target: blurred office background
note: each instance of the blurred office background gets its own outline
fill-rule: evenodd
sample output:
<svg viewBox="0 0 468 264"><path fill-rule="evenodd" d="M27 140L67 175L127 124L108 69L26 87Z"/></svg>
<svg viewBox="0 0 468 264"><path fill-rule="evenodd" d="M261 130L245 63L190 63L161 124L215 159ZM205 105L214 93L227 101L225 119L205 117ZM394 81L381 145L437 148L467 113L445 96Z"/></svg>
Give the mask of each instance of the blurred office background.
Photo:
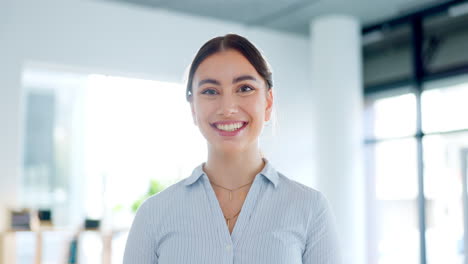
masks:
<svg viewBox="0 0 468 264"><path fill-rule="evenodd" d="M273 68L277 125L266 126L261 139L263 152L279 171L291 178L325 193L333 207L347 263L392 264L466 264L468 216L467 197L468 129L468 0L439 1L419 0L374 1L304 0L280 1L221 1L207 0L185 1L139 0L5 0L0 5L0 263L121 263L127 234L137 206L143 199L188 176L206 157L205 141L192 122L184 91L186 69L199 47L210 38L232 32L246 36L260 48Z"/></svg>

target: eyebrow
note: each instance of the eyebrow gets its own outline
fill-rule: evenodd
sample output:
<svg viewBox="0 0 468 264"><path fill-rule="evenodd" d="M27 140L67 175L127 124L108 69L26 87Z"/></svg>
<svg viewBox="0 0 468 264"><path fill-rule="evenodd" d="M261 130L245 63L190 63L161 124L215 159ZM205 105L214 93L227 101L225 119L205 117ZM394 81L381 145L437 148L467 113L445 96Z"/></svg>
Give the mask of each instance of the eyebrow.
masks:
<svg viewBox="0 0 468 264"><path fill-rule="evenodd" d="M234 78L232 82L233 84L239 82L247 80L257 81L258 80L254 77L250 75L244 75Z"/></svg>
<svg viewBox="0 0 468 264"><path fill-rule="evenodd" d="M208 83L211 84L220 85L220 82L214 79L203 79L205 80L201 80L198 84L199 87L203 85L204 84Z"/></svg>
<svg viewBox="0 0 468 264"><path fill-rule="evenodd" d="M244 75L237 77L233 79L232 83L234 84L243 81L248 80L257 81L255 82L259 81L254 77L250 75ZM198 84L198 86L202 86L204 84L209 84L220 85L220 82L214 79L212 79L208 78L208 79L201 80Z"/></svg>

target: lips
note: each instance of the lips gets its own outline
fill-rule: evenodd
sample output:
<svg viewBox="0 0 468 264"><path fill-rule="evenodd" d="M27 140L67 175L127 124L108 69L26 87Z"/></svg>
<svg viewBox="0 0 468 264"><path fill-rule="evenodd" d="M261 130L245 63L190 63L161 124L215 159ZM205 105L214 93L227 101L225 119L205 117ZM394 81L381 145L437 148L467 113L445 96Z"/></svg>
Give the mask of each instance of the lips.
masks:
<svg viewBox="0 0 468 264"><path fill-rule="evenodd" d="M210 125L216 130L216 131L220 136L227 137L225 136L230 137L238 135L248 124L248 122L237 120L231 120L227 121L222 121L216 122Z"/></svg>
<svg viewBox="0 0 468 264"><path fill-rule="evenodd" d="M247 123L246 121L238 120L225 120L223 121L218 121L211 124L212 125L226 125L238 123L242 122L243 123Z"/></svg>

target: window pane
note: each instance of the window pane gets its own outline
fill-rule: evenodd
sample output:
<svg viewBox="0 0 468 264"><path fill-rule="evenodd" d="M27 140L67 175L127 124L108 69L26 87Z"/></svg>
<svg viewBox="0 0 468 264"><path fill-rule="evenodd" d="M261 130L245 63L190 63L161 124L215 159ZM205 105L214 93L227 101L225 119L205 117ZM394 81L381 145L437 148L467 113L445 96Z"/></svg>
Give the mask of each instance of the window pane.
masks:
<svg viewBox="0 0 468 264"><path fill-rule="evenodd" d="M417 200L395 200L393 201L378 201L378 220L377 224L378 230L378 264L392 264L396 263L403 264L410 264L419 263L419 238Z"/></svg>
<svg viewBox="0 0 468 264"><path fill-rule="evenodd" d="M411 30L408 24L402 26L390 29L378 30L374 31L363 36L364 82L366 86L370 86L397 80L408 79L412 72L411 59Z"/></svg>
<svg viewBox="0 0 468 264"><path fill-rule="evenodd" d="M383 142L367 147L367 155L373 161L368 169L369 182L375 186L370 192L374 198L370 201L370 243L369 247L377 253L370 253L375 256L370 263L388 264L392 263L419 263L419 243L418 210L417 198L418 188L417 180L416 143L414 139L406 139Z"/></svg>
<svg viewBox="0 0 468 264"><path fill-rule="evenodd" d="M189 106L183 98L184 90L181 85L154 81L98 75L91 75L88 80L84 106L84 167L87 177L86 194L86 206L88 214L93 217L102 217L104 208L96 200L105 199L107 208L119 206L129 207L136 200L146 193L149 187L150 180L154 179L163 185L167 186L189 175L194 166L198 164L205 155L205 144L197 128L193 123ZM184 151L173 147L184 146Z"/></svg>
<svg viewBox="0 0 468 264"><path fill-rule="evenodd" d="M77 134L76 127L79 114L79 102L81 86L85 84L85 78L80 74L73 74L35 69L26 69L23 74L23 82L25 99L25 117L23 173L21 191L21 206L28 208L36 208L51 209L53 223L57 226L65 226L76 221L81 221L82 214L74 202L80 200L76 195L80 189L72 179L73 174L83 177L82 173L78 170L72 170L78 163L76 159L76 147L79 143L74 143ZM71 189L72 185L75 190Z"/></svg>
<svg viewBox="0 0 468 264"><path fill-rule="evenodd" d="M450 85L447 81L436 83L430 84L429 87L439 87L437 88L424 91L422 95L422 111L423 131L427 133L453 130L468 129L468 120L467 116L468 112L468 77L466 76Z"/></svg>
<svg viewBox="0 0 468 264"><path fill-rule="evenodd" d="M368 103L367 102L365 122L365 134L366 138L382 138L401 137L414 135L416 130L416 100L414 94L410 93L396 96L373 100Z"/></svg>
<svg viewBox="0 0 468 264"><path fill-rule="evenodd" d="M426 46L425 59L426 69L429 73L446 70L468 64L468 52L466 52L466 47L468 47L468 14L462 9L466 9L466 3L465 6L460 8L455 6L449 9L449 15L444 12L434 16L429 17L424 20L425 42ZM464 14L459 13L464 11Z"/></svg>
<svg viewBox="0 0 468 264"><path fill-rule="evenodd" d="M416 143L414 139L404 139L384 142L376 144L375 149L375 155L376 191L377 199L382 200L407 200L416 199L418 194L417 173Z"/></svg>
<svg viewBox="0 0 468 264"><path fill-rule="evenodd" d="M424 142L425 189L426 203L427 227L426 235L428 260L428 264L445 263L459 264L463 263L463 232L463 216L462 193L461 164L461 153L462 149L468 147L468 133L463 134L446 136L437 135L425 137Z"/></svg>

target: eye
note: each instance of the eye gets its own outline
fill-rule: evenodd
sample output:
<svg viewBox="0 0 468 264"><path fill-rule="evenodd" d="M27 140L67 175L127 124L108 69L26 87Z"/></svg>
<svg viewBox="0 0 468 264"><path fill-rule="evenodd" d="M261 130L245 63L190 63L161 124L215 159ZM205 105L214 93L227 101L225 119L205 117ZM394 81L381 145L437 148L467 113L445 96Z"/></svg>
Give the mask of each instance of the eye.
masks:
<svg viewBox="0 0 468 264"><path fill-rule="evenodd" d="M203 91L202 90L201 94L212 95L218 94L217 93L217 91L213 89L207 89Z"/></svg>
<svg viewBox="0 0 468 264"><path fill-rule="evenodd" d="M242 85L239 90L242 92L250 92L255 90L256 89L249 85Z"/></svg>

